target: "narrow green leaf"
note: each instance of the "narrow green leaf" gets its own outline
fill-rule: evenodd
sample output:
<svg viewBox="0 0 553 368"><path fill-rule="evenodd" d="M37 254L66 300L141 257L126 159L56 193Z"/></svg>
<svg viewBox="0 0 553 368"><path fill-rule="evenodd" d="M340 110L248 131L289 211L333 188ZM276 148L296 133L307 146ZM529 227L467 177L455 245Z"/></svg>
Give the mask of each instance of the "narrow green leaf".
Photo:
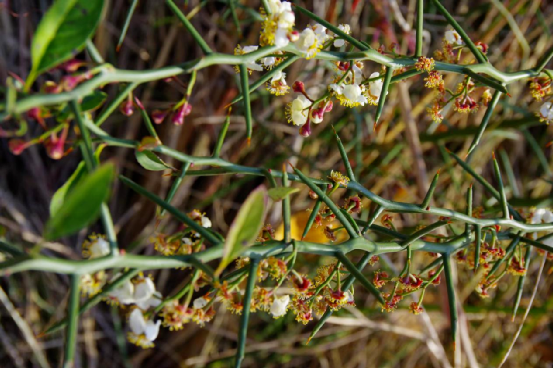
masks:
<svg viewBox="0 0 553 368"><path fill-rule="evenodd" d="M96 220L99 214L103 202L108 198L115 171L113 164L109 163L104 165L82 179L66 197L62 207L58 209L54 216L49 219L47 223L44 237L48 240L53 240L76 232Z"/></svg>
<svg viewBox="0 0 553 368"><path fill-rule="evenodd" d="M433 194L436 188L439 178L440 171L438 170L434 177L422 203L420 207L423 209L427 209L433 196Z"/></svg>
<svg viewBox="0 0 553 368"><path fill-rule="evenodd" d="M170 204L173 198L181 184L188 171L190 164L189 162L185 162L182 166L180 175L175 179L169 190L165 199L166 203ZM160 216L163 216L165 212L165 209L161 209Z"/></svg>
<svg viewBox="0 0 553 368"><path fill-rule="evenodd" d="M105 1L101 0L96 1L82 0L56 0L41 19L33 38L31 47L32 69L26 82L27 91L40 73L53 67L71 58L74 53L82 49L95 30L101 18Z"/></svg>
<svg viewBox="0 0 553 368"><path fill-rule="evenodd" d="M258 259L254 258L250 260L249 274L246 285L243 303L243 308L238 337L238 345L236 353L236 358L235 367L238 368L240 367L245 355L245 347L247 335L249 318L250 312L251 300L253 296L253 291L255 286L255 282L257 278L257 271L259 263Z"/></svg>
<svg viewBox="0 0 553 368"><path fill-rule="evenodd" d="M363 229L362 232L363 235L370 229L374 222L382 213L385 209L383 206L377 204L374 210Z"/></svg>
<svg viewBox="0 0 553 368"><path fill-rule="evenodd" d="M199 46L205 54L209 54L213 52L212 51L203 38L193 26L185 15L181 11L177 5L171 0L166 0L166 2L177 17L182 23L198 44Z"/></svg>
<svg viewBox="0 0 553 368"><path fill-rule="evenodd" d="M221 128L221 130L219 133L214 151L212 157L216 158L220 157L221 150L230 124L230 118L231 108L229 108L225 122Z"/></svg>
<svg viewBox="0 0 553 368"><path fill-rule="evenodd" d="M497 200L501 200L500 193L489 183L480 175L475 172L475 171L456 155L450 151L449 155L454 158L457 163L489 191ZM517 211L508 204L508 207L511 213L517 221L525 221L525 219L521 216L519 212Z"/></svg>
<svg viewBox="0 0 553 368"><path fill-rule="evenodd" d="M538 61L536 67L533 69L537 72L541 72L546 66L553 56L553 46L546 51Z"/></svg>
<svg viewBox="0 0 553 368"><path fill-rule="evenodd" d="M246 133L249 146L252 134L252 123L251 108L249 87L248 80L248 73L247 68L244 64L240 64L239 68L240 70L240 78L242 90L242 94L244 98L244 115L246 123Z"/></svg>
<svg viewBox="0 0 553 368"><path fill-rule="evenodd" d="M377 109L375 116L375 125L377 124L381 116L384 106L389 87L393 73L394 68L390 67L387 67L383 83L383 85L379 99Z"/></svg>
<svg viewBox="0 0 553 368"><path fill-rule="evenodd" d="M494 110L501 96L502 92L497 90L496 90L492 98L492 99L488 105L486 112L484 116L472 143L468 151L467 155L470 155L479 143L488 124L490 120Z"/></svg>
<svg viewBox="0 0 553 368"><path fill-rule="evenodd" d="M71 277L71 285L70 294L67 311L67 320L68 320L66 332L65 347L65 356L63 366L65 368L72 368L75 354L75 349L77 341L78 317L79 299L80 295L79 290L79 275L72 274Z"/></svg>
<svg viewBox="0 0 553 368"><path fill-rule="evenodd" d="M493 78L488 77L484 75L479 74L475 72L470 69L465 69L465 73L473 79L497 91L499 91L506 94L509 94L505 84Z"/></svg>
<svg viewBox="0 0 553 368"><path fill-rule="evenodd" d="M137 101L137 105L139 105L139 110L140 112L147 129L150 135L159 140L159 137L155 129L147 112L142 106L138 99L135 96L135 101Z"/></svg>
<svg viewBox="0 0 553 368"><path fill-rule="evenodd" d="M423 30L424 3L424 0L417 0L417 6L416 29L416 40L415 53L415 57L418 58L422 56Z"/></svg>
<svg viewBox="0 0 553 368"><path fill-rule="evenodd" d="M224 269L228 265L250 246L251 246L259 234L264 224L268 202L267 189L262 184L249 195L241 207L230 228L224 245L222 258L216 274L220 274Z"/></svg>
<svg viewBox="0 0 553 368"><path fill-rule="evenodd" d="M288 244L291 240L291 212L290 197L285 195L282 205L282 214L284 230L284 241ZM287 165L283 164L282 171L282 180L281 178L283 188L289 188L289 183L288 174L286 170L286 166Z"/></svg>
<svg viewBox="0 0 553 368"><path fill-rule="evenodd" d="M348 220L332 200L314 183L299 170L295 167L294 170L302 182L303 182L312 190L316 193L323 202L327 205L344 227L348 233L351 238L355 238L359 236Z"/></svg>
<svg viewBox="0 0 553 368"><path fill-rule="evenodd" d="M120 51L119 50L122 44L127 33L130 22L135 10L138 3L138 0L132 0L131 6L127 14L123 28L116 47L116 51Z"/></svg>
<svg viewBox="0 0 553 368"><path fill-rule="evenodd" d="M482 226L477 224L476 226L475 224L475 251L474 258L475 256L474 264L475 273L479 266L481 250L482 240Z"/></svg>
<svg viewBox="0 0 553 368"><path fill-rule="evenodd" d="M172 169L172 168L151 151L147 150L140 151L135 149L135 155L138 162L141 166L147 170L154 171L160 171L168 169Z"/></svg>
<svg viewBox="0 0 553 368"><path fill-rule="evenodd" d="M126 185L138 193L146 197L164 209L180 221L181 221L198 233L212 244L219 244L221 242L215 235L205 228L201 226L171 205L133 181L124 176L119 175L119 179Z"/></svg>
<svg viewBox="0 0 553 368"><path fill-rule="evenodd" d="M299 188L281 187L275 187L277 188L272 188L268 190L268 194L270 198L274 201L280 201L292 194L298 192L299 192Z"/></svg>
<svg viewBox="0 0 553 368"><path fill-rule="evenodd" d="M400 243L400 244L404 249L414 242L438 228L448 224L448 221L438 221L417 231L408 236L408 238Z"/></svg>
<svg viewBox="0 0 553 368"><path fill-rule="evenodd" d="M356 181L355 176L348 158L346 151L340 138L334 127L332 127L335 135L339 150L342 160L346 169L346 172L351 181Z"/></svg>
<svg viewBox="0 0 553 368"><path fill-rule="evenodd" d="M517 293L515 297L515 301L513 306L512 317L512 321L514 321L521 301L523 292L524 284L529 267L530 258L531 256L531 252L532 248L528 245L524 257L524 267L526 268L527 272L523 275L519 277L517 287Z"/></svg>
<svg viewBox="0 0 553 368"><path fill-rule="evenodd" d="M354 38L341 30L337 27L304 8L300 6L294 4L294 9L304 14L318 23L326 27L326 28L342 38L346 41L360 50L365 51L371 48L360 41L359 41Z"/></svg>
<svg viewBox="0 0 553 368"><path fill-rule="evenodd" d="M466 212L467 216L468 216L472 217L473 207L473 190L472 183L467 191L467 199L466 197L467 207ZM471 225L467 223L465 223L465 234L469 235L470 233Z"/></svg>
<svg viewBox="0 0 553 368"><path fill-rule="evenodd" d="M499 199L503 209L503 212L504 218L509 219L509 209L506 197L505 189L503 183L500 170L495 154L493 154L493 162L494 170L498 183L499 189L500 199Z"/></svg>
<svg viewBox="0 0 553 368"><path fill-rule="evenodd" d="M373 294L380 303L384 305L385 301L380 292L360 271L348 258L346 255L340 252L336 252L336 257L339 261L343 263L352 276L356 279L372 294Z"/></svg>
<svg viewBox="0 0 553 368"><path fill-rule="evenodd" d="M318 198L314 206L312 211L311 212L302 234L302 240L306 237L310 230L319 211L322 201Z"/></svg>
<svg viewBox="0 0 553 368"><path fill-rule="evenodd" d="M455 293L453 277L452 273L450 255L448 254L444 254L442 255L445 274L446 285L448 297L449 310L450 314L450 322L451 334L454 347L455 348L457 332L458 323L458 319L457 304Z"/></svg>

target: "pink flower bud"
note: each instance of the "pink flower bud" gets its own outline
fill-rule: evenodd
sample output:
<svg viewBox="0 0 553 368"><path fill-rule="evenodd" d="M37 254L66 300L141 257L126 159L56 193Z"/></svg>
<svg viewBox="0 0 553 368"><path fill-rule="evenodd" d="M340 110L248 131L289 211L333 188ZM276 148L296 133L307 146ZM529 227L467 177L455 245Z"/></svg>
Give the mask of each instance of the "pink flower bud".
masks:
<svg viewBox="0 0 553 368"><path fill-rule="evenodd" d="M351 63L347 62L340 61L336 63L338 69L342 71L346 71L350 68L350 64Z"/></svg>
<svg viewBox="0 0 553 368"><path fill-rule="evenodd" d="M140 100L135 96L134 99L134 101L136 105L140 110L144 110L144 107Z"/></svg>
<svg viewBox="0 0 553 368"><path fill-rule="evenodd" d="M292 86L292 89L296 92L305 94L305 87L303 82L299 81L295 81Z"/></svg>
<svg viewBox="0 0 553 368"><path fill-rule="evenodd" d="M63 70L69 73L73 73L77 71L80 67L85 65L87 64L83 61L78 60L74 59L71 59L61 64L56 68L62 70Z"/></svg>
<svg viewBox="0 0 553 368"><path fill-rule="evenodd" d="M26 142L20 139L11 139L8 144L10 150L14 155L18 155L22 153L25 149L29 147L29 142Z"/></svg>
<svg viewBox="0 0 553 368"><path fill-rule="evenodd" d="M52 81L46 81L43 86L42 88L43 88L44 93L51 94L57 94L57 93L61 92L61 85L59 85Z"/></svg>
<svg viewBox="0 0 553 368"><path fill-rule="evenodd" d="M190 105L187 103L185 103L177 109L173 115L171 119L171 122L176 125L180 125L184 124L185 116L186 116L190 113L191 109Z"/></svg>
<svg viewBox="0 0 553 368"><path fill-rule="evenodd" d="M300 127L299 133L304 137L309 137L311 134L312 133L310 123L310 119L308 119L306 123Z"/></svg>
<svg viewBox="0 0 553 368"><path fill-rule="evenodd" d="M48 156L53 159L57 160L62 158L64 154L64 140L60 139L55 139L57 140L52 140L50 141L45 145Z"/></svg>
<svg viewBox="0 0 553 368"><path fill-rule="evenodd" d="M151 115L152 119L155 124L161 124L166 117L167 115L167 111L158 110L154 110Z"/></svg>
<svg viewBox="0 0 553 368"><path fill-rule="evenodd" d="M476 47L482 51L485 55L487 53L489 46L487 44L480 41L479 41L475 43Z"/></svg>
<svg viewBox="0 0 553 368"><path fill-rule="evenodd" d="M326 104L324 110L325 113L332 111L333 106L333 102L329 100Z"/></svg>
<svg viewBox="0 0 553 368"><path fill-rule="evenodd" d="M132 115L134 111L134 107L132 99L128 98L126 101L121 104L119 110L120 108L121 113L125 115L126 116L130 116Z"/></svg>
<svg viewBox="0 0 553 368"><path fill-rule="evenodd" d="M42 119L41 118L41 114L40 109L39 107L33 107L27 111L27 117L31 119L38 120Z"/></svg>

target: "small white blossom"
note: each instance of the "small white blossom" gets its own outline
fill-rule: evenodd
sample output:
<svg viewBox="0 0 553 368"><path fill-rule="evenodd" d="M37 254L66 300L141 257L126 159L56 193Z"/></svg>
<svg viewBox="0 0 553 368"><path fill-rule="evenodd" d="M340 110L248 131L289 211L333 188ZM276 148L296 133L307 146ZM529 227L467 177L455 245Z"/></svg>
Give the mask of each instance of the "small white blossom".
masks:
<svg viewBox="0 0 553 368"><path fill-rule="evenodd" d="M548 122L553 121L553 104L550 102L544 102L541 107L539 114L541 119Z"/></svg>
<svg viewBox="0 0 553 368"><path fill-rule="evenodd" d="M286 82L285 77L286 79L286 73L285 73L281 71L277 71L273 76L270 81L267 82L267 89L270 93L278 96L279 95L283 95L287 93L289 89L289 87Z"/></svg>
<svg viewBox="0 0 553 368"><path fill-rule="evenodd" d="M260 43L263 46L275 44L278 47L285 47L290 41L288 36L292 33L295 22L295 15L292 10L290 2L282 2L279 0L269 0L268 3L269 10L271 14L264 15Z"/></svg>
<svg viewBox="0 0 553 368"><path fill-rule="evenodd" d="M331 84L330 87L342 105L350 107L362 105L363 106L368 102L367 98L364 94L365 89L363 85L353 84Z"/></svg>
<svg viewBox="0 0 553 368"><path fill-rule="evenodd" d="M276 62L276 57L266 57L262 59L261 58L261 62L265 67L269 68L274 66Z"/></svg>
<svg viewBox="0 0 553 368"><path fill-rule="evenodd" d="M322 48L325 42L329 37L326 33L326 28L319 24L312 27L308 27L304 30L303 30L295 44L298 49L306 54L306 58L309 59L313 58Z"/></svg>
<svg viewBox="0 0 553 368"><path fill-rule="evenodd" d="M530 221L532 225L533 224L552 223L553 221L553 213L549 210L542 208L540 208L535 210ZM535 231L532 235L533 239L537 239L537 234Z"/></svg>
<svg viewBox="0 0 553 368"><path fill-rule="evenodd" d="M115 302L127 305L128 304L132 304L134 301L134 286L130 280L127 280L118 287L108 293L108 297ZM117 274L113 276L110 282L112 282L117 279L121 276L121 274Z"/></svg>
<svg viewBox="0 0 553 368"><path fill-rule="evenodd" d="M200 297L200 298L195 299L193 303L193 308L196 309L200 309L204 308L207 304L208 302L204 297Z"/></svg>
<svg viewBox="0 0 553 368"><path fill-rule="evenodd" d="M337 27L340 29L340 30L349 35L350 33L350 26L347 24L342 24ZM340 47L344 45L345 44L345 40L340 38L333 41L335 42L333 43L335 47Z"/></svg>
<svg viewBox="0 0 553 368"><path fill-rule="evenodd" d="M274 300L270 308L270 313L274 318L278 318L286 314L288 305L290 301L290 296L286 295L279 297L275 296Z"/></svg>
<svg viewBox="0 0 553 368"><path fill-rule="evenodd" d="M451 30L446 32L444 37L446 42L453 45L463 45L464 43L460 35L454 30Z"/></svg>
<svg viewBox="0 0 553 368"><path fill-rule="evenodd" d="M207 228L208 228L212 227L212 223L210 219L208 217L204 216L202 216L201 219L201 223L202 227Z"/></svg>
<svg viewBox="0 0 553 368"><path fill-rule="evenodd" d="M346 291L345 294L346 298L346 302L349 303L355 302L354 301L354 297L352 293L348 291Z"/></svg>
<svg viewBox="0 0 553 368"><path fill-rule="evenodd" d="M141 309L146 310L152 307L158 306L161 302L161 294L155 290L155 286L151 278L147 277L143 277L138 280L134 287L133 298L134 299L133 303L137 305Z"/></svg>
<svg viewBox="0 0 553 368"><path fill-rule="evenodd" d="M378 103L383 87L383 81L382 79L378 79L376 80L371 82L370 81L368 90L370 99L370 103L375 105ZM377 72L373 72L369 77L369 79L375 78L380 76L381 75Z"/></svg>
<svg viewBox="0 0 553 368"><path fill-rule="evenodd" d="M287 115L288 121L295 125L300 126L306 124L308 115L308 109L311 105L311 102L303 95L301 95L295 99L287 105Z"/></svg>
<svg viewBox="0 0 553 368"><path fill-rule="evenodd" d="M98 238L96 241L92 242L89 249L90 251L90 258L96 258L108 255L110 252L110 246L108 242L103 238Z"/></svg>
<svg viewBox="0 0 553 368"><path fill-rule="evenodd" d="M157 338L161 323L161 319L156 322L152 320L146 321L141 310L139 309L134 309L131 313L129 317L129 325L131 331L128 336L130 341L135 344L145 348L152 347L153 345L153 341Z"/></svg>

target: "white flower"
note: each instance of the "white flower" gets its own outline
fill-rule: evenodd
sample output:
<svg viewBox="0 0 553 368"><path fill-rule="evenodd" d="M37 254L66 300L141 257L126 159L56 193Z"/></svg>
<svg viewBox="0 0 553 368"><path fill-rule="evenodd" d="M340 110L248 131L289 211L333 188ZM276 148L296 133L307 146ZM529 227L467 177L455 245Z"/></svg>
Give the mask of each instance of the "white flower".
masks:
<svg viewBox="0 0 553 368"><path fill-rule="evenodd" d="M125 304L132 304L134 301L134 286L130 280L126 280L118 287L108 293L108 297L118 303ZM121 276L121 274L117 274L112 277L111 282L117 279Z"/></svg>
<svg viewBox="0 0 553 368"><path fill-rule="evenodd" d="M347 34L350 34L350 26L347 24L340 24L338 28L342 31ZM334 46L336 47L340 47L344 45L345 44L345 40L340 38L334 40Z"/></svg>
<svg viewBox="0 0 553 368"><path fill-rule="evenodd" d="M196 299L195 299L193 303L193 308L196 309L200 309L204 308L207 304L208 302L205 298L201 297Z"/></svg>
<svg viewBox="0 0 553 368"><path fill-rule="evenodd" d="M319 24L312 27L308 27L304 30L303 30L295 44L298 49L306 54L307 59L313 58L322 48L324 43L329 37L326 33L326 28Z"/></svg>
<svg viewBox="0 0 553 368"><path fill-rule="evenodd" d="M383 81L382 79L378 79L369 83L368 93L370 98L369 102L372 104L376 105L378 102L382 91L383 85ZM377 72L373 72L369 77L369 79L375 78L380 76L381 75Z"/></svg>
<svg viewBox="0 0 553 368"><path fill-rule="evenodd" d="M202 216L201 219L201 223L202 227L207 228L208 228L212 227L212 223L210 219L208 217L204 216Z"/></svg>
<svg viewBox="0 0 553 368"><path fill-rule="evenodd" d="M264 68L260 65L254 62L249 62L251 63L246 63L246 67L250 70L262 71L263 69ZM257 50L258 48L258 46L246 46L242 49L244 54L250 53Z"/></svg>
<svg viewBox="0 0 553 368"><path fill-rule="evenodd" d="M110 246L108 242L103 238L99 237L96 241L92 242L89 249L90 253L90 258L96 258L105 256L109 254L110 252Z"/></svg>
<svg viewBox="0 0 553 368"><path fill-rule="evenodd" d="M541 106L540 111L540 113L539 113L542 120L549 122L549 121L553 121L553 104L550 102L546 102Z"/></svg>
<svg viewBox="0 0 553 368"><path fill-rule="evenodd" d="M278 318L286 314L288 305L290 301L290 296L286 295L279 297L275 296L274 300L270 308L270 314L272 314L274 318Z"/></svg>
<svg viewBox="0 0 553 368"><path fill-rule="evenodd" d="M129 319L129 324L131 332L129 335L129 340L137 345L141 346L145 348L153 346L153 341L157 338L161 323L161 319L156 322L152 320L146 321L140 309L134 309L131 313Z"/></svg>
<svg viewBox="0 0 553 368"><path fill-rule="evenodd" d="M262 59L261 62L265 67L271 67L275 65L276 61L276 57L266 57Z"/></svg>
<svg viewBox="0 0 553 368"><path fill-rule="evenodd" d="M287 2L282 2L278 0L269 0L268 3L269 9L271 14L263 16L264 17L260 41L261 46L270 45L275 45L278 47L283 47L289 44L289 35L293 30L295 22L295 15L291 8L291 3Z"/></svg>
<svg viewBox="0 0 553 368"><path fill-rule="evenodd" d="M287 115L288 121L295 125L300 126L304 125L307 121L307 117L308 109L311 105L311 102L303 95L301 95L295 99L287 105Z"/></svg>
<svg viewBox="0 0 553 368"><path fill-rule="evenodd" d="M331 84L330 87L335 93L336 96L342 105L350 107L356 106L363 105L368 102L367 98L364 94L364 86L356 84Z"/></svg>
<svg viewBox="0 0 553 368"><path fill-rule="evenodd" d="M285 73L281 71L277 71L273 76L269 82L267 82L267 89L270 93L278 96L279 95L283 95L287 93L289 89L289 87L286 82L285 77L286 79L286 75Z"/></svg>
<svg viewBox="0 0 553 368"><path fill-rule="evenodd" d="M151 307L157 307L161 302L161 294L155 290L155 286L151 278L147 277L141 277L136 283L134 287L133 298L133 303L137 305L141 309L146 310Z"/></svg>
<svg viewBox="0 0 553 368"><path fill-rule="evenodd" d="M348 291L346 291L345 294L346 298L346 302L349 303L355 302L354 301L354 297L352 293Z"/></svg>
<svg viewBox="0 0 553 368"><path fill-rule="evenodd" d="M535 210L530 221L532 225L533 224L552 223L553 221L553 213L549 210L542 208L540 208ZM537 238L537 234L535 231L532 235L533 239L536 240ZM550 238L551 240L553 242L553 238Z"/></svg>
<svg viewBox="0 0 553 368"><path fill-rule="evenodd" d="M446 32L444 37L446 42L453 45L462 45L464 44L462 39L460 35L454 30L451 30Z"/></svg>

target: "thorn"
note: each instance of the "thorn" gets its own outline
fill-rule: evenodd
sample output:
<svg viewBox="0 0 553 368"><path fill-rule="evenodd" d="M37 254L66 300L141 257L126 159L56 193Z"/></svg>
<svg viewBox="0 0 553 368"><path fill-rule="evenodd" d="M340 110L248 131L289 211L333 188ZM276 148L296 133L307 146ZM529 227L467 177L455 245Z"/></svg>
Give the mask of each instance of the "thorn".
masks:
<svg viewBox="0 0 553 368"><path fill-rule="evenodd" d="M289 165L295 170L297 169L291 164L293 163L288 162L288 166Z"/></svg>
<svg viewBox="0 0 553 368"><path fill-rule="evenodd" d="M331 127L335 135L337 135L337 133L333 125L331 125Z"/></svg>
<svg viewBox="0 0 553 368"><path fill-rule="evenodd" d="M227 115L227 117L229 117L232 111L232 107L231 104L229 104L224 107L227 108L228 108Z"/></svg>
<svg viewBox="0 0 553 368"><path fill-rule="evenodd" d="M553 141L548 142L545 146L547 148L551 146L552 144L553 146Z"/></svg>
<svg viewBox="0 0 553 368"><path fill-rule="evenodd" d="M119 44L118 46L117 44L116 51L117 52L119 52L122 45L123 44Z"/></svg>
<svg viewBox="0 0 553 368"><path fill-rule="evenodd" d="M247 146L249 149L251 142L251 137L248 137L247 140Z"/></svg>
<svg viewBox="0 0 553 368"><path fill-rule="evenodd" d="M470 151L466 153L463 159L466 160L469 156L471 152L472 151Z"/></svg>
<svg viewBox="0 0 553 368"><path fill-rule="evenodd" d="M496 160L495 152L493 150L492 152L492 159L495 160Z"/></svg>
<svg viewBox="0 0 553 368"><path fill-rule="evenodd" d="M441 168L437 170L436 175L439 175L441 171Z"/></svg>
<svg viewBox="0 0 553 368"><path fill-rule="evenodd" d="M373 132L375 132L377 127L377 122L376 120L373 126Z"/></svg>
<svg viewBox="0 0 553 368"><path fill-rule="evenodd" d="M443 148L445 149L447 153L452 154L451 150L450 150L446 147Z"/></svg>
<svg viewBox="0 0 553 368"><path fill-rule="evenodd" d="M456 351L456 343L454 340L453 345L453 351Z"/></svg>
<svg viewBox="0 0 553 368"><path fill-rule="evenodd" d="M306 342L305 345L308 345L310 342L312 338L312 336L310 336Z"/></svg>

